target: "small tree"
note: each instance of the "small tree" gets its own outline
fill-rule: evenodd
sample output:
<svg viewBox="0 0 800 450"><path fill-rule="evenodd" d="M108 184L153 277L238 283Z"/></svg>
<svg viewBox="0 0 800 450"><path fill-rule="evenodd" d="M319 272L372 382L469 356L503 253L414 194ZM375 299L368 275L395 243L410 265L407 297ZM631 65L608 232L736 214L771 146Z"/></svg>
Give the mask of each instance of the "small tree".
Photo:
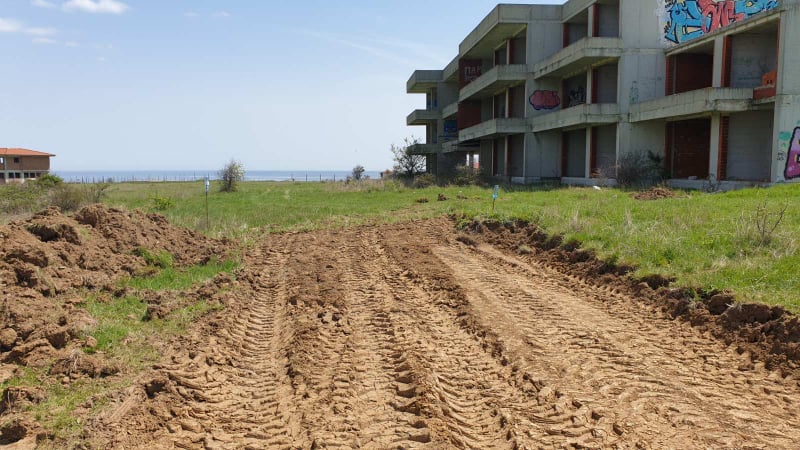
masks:
<svg viewBox="0 0 800 450"><path fill-rule="evenodd" d="M426 160L424 156L411 154L411 147L419 143L418 138L404 138L403 145L399 146L392 144L390 149L394 156L394 170L398 175L412 178L416 175L425 172Z"/></svg>
<svg viewBox="0 0 800 450"><path fill-rule="evenodd" d="M239 162L233 159L231 159L218 173L220 179L222 183L220 189L223 192L232 192L236 191L238 187L238 183L244 180L245 171L243 165Z"/></svg>
<svg viewBox="0 0 800 450"><path fill-rule="evenodd" d="M352 170L351 176L352 180L357 181L361 180L365 171L365 168L361 165L356 165Z"/></svg>

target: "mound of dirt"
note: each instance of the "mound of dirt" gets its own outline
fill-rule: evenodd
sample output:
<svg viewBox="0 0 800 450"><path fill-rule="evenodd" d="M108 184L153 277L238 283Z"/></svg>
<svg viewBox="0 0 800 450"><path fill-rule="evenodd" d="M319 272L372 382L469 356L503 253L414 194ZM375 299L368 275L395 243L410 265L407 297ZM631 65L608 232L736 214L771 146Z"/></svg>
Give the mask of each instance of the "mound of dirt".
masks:
<svg viewBox="0 0 800 450"><path fill-rule="evenodd" d="M677 196L675 192L667 188L663 187L653 187L645 191L641 191L633 194L633 198L637 200L653 200L673 198Z"/></svg>
<svg viewBox="0 0 800 450"><path fill-rule="evenodd" d="M85 368L68 360L71 349L82 344L75 342L94 322L84 309L74 307L83 299L71 292L82 289L121 294L115 283L122 276L136 273L147 265L146 260L136 254L137 249L144 248L154 252L167 251L173 255L176 265L197 264L224 253L224 242L211 239L189 230L173 226L163 216L136 211L130 212L93 204L81 210L72 217L62 214L58 208L50 208L27 219L0 226L0 285L4 293L0 305L0 362L46 367L56 360L64 362L59 373L76 371L93 377L113 373L113 369L98 363Z"/></svg>

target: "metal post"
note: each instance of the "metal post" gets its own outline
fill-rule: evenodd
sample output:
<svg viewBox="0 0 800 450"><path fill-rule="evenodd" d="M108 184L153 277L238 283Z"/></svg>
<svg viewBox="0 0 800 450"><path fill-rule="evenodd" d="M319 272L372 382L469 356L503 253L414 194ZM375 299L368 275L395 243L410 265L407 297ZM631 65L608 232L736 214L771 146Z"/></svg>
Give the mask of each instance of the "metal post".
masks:
<svg viewBox="0 0 800 450"><path fill-rule="evenodd" d="M209 196L210 184L209 178L210 177L206 176L205 183L205 196L206 216L206 220L207 230L210 230L209 207L208 196Z"/></svg>

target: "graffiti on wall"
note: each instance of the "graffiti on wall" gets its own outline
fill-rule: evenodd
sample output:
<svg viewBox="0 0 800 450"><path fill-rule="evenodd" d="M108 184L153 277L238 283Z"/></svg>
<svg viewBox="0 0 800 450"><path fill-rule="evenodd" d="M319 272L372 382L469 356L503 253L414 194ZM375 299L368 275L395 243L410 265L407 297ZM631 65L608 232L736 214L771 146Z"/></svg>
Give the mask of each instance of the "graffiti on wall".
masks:
<svg viewBox="0 0 800 450"><path fill-rule="evenodd" d="M534 108L536 110L550 110L558 108L562 102L557 91L547 90L536 90L529 98L530 103Z"/></svg>
<svg viewBox="0 0 800 450"><path fill-rule="evenodd" d="M664 30L664 38L671 43L677 44L691 40L732 24L746 19L752 16L778 7L780 0L663 0L664 6L663 12Z"/></svg>
<svg viewBox="0 0 800 450"><path fill-rule="evenodd" d="M482 66L483 62L480 60L463 59L459 61L459 84L462 88L482 75Z"/></svg>
<svg viewBox="0 0 800 450"><path fill-rule="evenodd" d="M789 180L800 177L800 127L796 127L793 132L789 141L788 152L785 157L786 163L784 174L785 179Z"/></svg>

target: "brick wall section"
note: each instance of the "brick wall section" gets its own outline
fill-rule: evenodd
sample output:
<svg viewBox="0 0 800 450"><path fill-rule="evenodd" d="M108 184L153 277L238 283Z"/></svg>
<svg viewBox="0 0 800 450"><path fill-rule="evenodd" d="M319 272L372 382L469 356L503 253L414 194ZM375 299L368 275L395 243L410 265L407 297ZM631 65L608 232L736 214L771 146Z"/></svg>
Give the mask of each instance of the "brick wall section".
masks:
<svg viewBox="0 0 800 450"><path fill-rule="evenodd" d="M5 170L14 171L48 171L50 168L50 157L46 156L5 156L6 162ZM14 163L14 158L19 158L19 163ZM0 170L2 170L1 166Z"/></svg>

